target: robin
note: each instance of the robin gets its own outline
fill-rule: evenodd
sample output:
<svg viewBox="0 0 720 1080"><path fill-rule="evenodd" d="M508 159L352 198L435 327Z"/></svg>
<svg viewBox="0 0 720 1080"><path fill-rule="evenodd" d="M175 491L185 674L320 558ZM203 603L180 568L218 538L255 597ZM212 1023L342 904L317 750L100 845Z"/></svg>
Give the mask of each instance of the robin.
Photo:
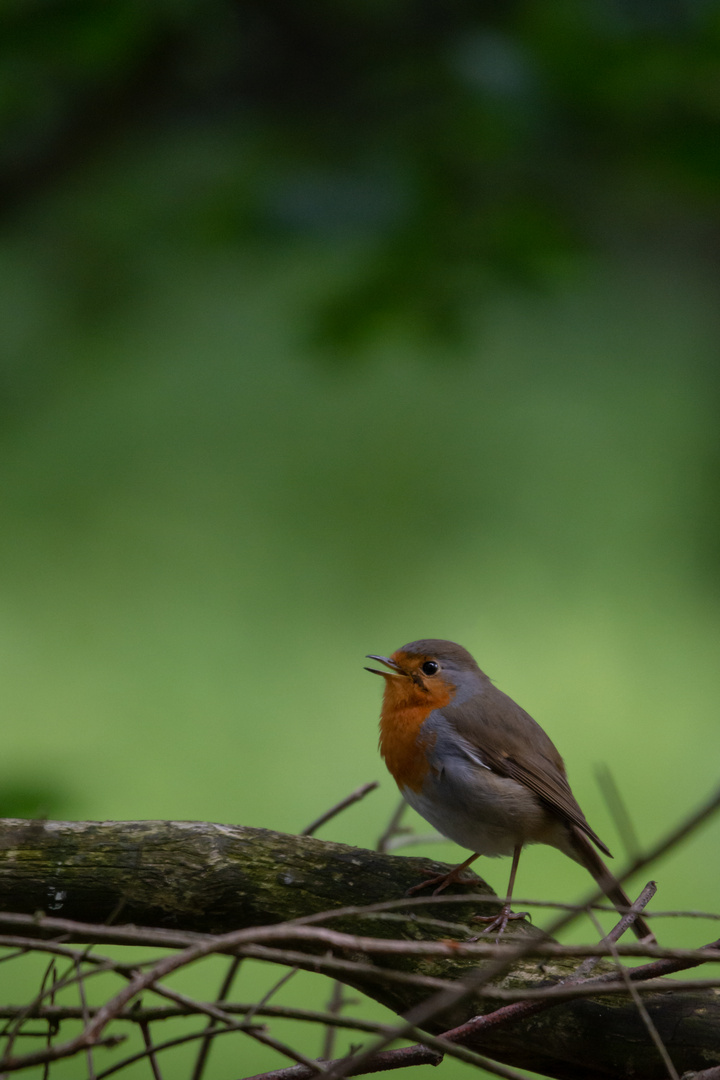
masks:
<svg viewBox="0 0 720 1080"><path fill-rule="evenodd" d="M466 649L447 640L425 639L406 644L389 657L368 655L390 670L365 669L386 679L380 723L380 751L405 800L441 834L474 853L451 871L415 886L411 893L435 884L435 895L454 882L479 855L513 857L507 896L499 915L491 920L487 932L503 932L509 919L522 917L511 912L510 905L521 850L525 844L542 843L555 847L586 868L619 911L632 904L595 849L610 857L610 852L590 826L571 791L562 757L536 720L493 684ZM632 928L639 938L655 941L647 922L638 914Z"/></svg>

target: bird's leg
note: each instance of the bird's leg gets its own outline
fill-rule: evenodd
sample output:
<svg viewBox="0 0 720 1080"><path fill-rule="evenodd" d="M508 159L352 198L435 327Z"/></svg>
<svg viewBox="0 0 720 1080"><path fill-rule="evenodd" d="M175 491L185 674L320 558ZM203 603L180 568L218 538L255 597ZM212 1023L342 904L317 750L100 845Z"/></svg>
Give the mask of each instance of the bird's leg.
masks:
<svg viewBox="0 0 720 1080"><path fill-rule="evenodd" d="M466 868L479 856L476 852L462 863L455 867L448 873L434 876L407 890L406 896L410 896L432 885L437 885L432 894L437 895L450 885L456 882L461 882L460 874Z"/></svg>
<svg viewBox="0 0 720 1080"><path fill-rule="evenodd" d="M530 917L528 912L512 913L511 908L511 902L520 855L522 848L522 844L518 844L514 849L507 894L498 916L474 916L473 921L489 923L483 934L497 933L496 941L498 941L509 921Z"/></svg>

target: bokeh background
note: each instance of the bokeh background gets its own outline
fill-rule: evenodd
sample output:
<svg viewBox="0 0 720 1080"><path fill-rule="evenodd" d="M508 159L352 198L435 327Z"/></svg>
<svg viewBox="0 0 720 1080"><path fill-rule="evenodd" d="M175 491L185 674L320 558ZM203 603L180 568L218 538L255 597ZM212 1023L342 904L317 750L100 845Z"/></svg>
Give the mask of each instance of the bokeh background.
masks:
<svg viewBox="0 0 720 1080"><path fill-rule="evenodd" d="M381 682L363 672L363 657L426 635L456 639L545 726L565 756L575 792L593 825L620 857L624 851L594 772L610 766L642 845L658 839L714 789L718 775L718 636L720 629L719 227L720 223L720 4L715 0L528 0L513 2L182 2L5 0L0 15L1 413L0 650L3 724L0 811L17 816L201 819L296 831L360 784L378 777L382 788L321 831L326 838L372 847L398 799L375 748ZM717 825L710 825L652 871L660 883L656 909L717 909ZM523 856L518 889L521 895L571 900L587 893L586 875L557 852L539 848ZM666 922L663 940L699 944L713 928ZM509 865L487 862L479 869L502 892ZM455 862L462 854L448 844L418 850ZM247 1072L277 1064L252 1049Z"/></svg>

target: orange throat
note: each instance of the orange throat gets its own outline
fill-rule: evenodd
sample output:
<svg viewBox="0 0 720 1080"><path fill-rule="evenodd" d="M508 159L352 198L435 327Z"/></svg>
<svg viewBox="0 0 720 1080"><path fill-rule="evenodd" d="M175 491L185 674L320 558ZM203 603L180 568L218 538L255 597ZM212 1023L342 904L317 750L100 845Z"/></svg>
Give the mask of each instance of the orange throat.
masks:
<svg viewBox="0 0 720 1080"><path fill-rule="evenodd" d="M380 751L390 772L401 790L405 788L418 792L422 789L424 779L431 768L427 754L432 748L436 739L435 733L422 734L420 728L431 712L448 704L453 696L446 686L439 686L433 694L422 690L410 679L385 676L385 688L380 723Z"/></svg>

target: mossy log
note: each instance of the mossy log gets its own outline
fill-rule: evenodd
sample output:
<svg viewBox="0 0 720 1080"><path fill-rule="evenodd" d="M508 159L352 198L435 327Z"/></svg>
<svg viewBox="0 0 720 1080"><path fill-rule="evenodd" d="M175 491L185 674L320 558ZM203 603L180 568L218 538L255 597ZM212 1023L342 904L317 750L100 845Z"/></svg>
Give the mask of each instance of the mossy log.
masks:
<svg viewBox="0 0 720 1080"><path fill-rule="evenodd" d="M410 886L445 867L430 860L387 855L311 838L252 828L196 822L69 822L6 820L0 823L0 908L5 912L48 915L88 923L152 927L185 932L220 934L243 928L266 926L341 907L368 905L401 897ZM600 994L590 999L563 1001L544 1012L493 1030L467 1045L498 1060L564 1080L634 1077L640 1080L663 1080L668 1074L631 999ZM720 993L712 989L673 991L671 981L666 992L643 994L644 1003L679 1073L720 1064ZM401 1015L422 1002L429 989L389 980L383 970L389 968L444 980L461 978L478 969L478 959L452 954L443 956L384 956L335 952L341 958L363 961L363 971L339 976ZM417 919L419 913L467 927L482 908L475 900L466 904L434 905L386 918L376 915L338 917L326 925L351 934L416 941L447 939L448 930ZM561 982L576 966L576 960L524 957L494 985L531 988ZM425 1026L435 1034L495 1007L487 998L471 997ZM307 954L307 967L312 969L314 943L292 941L293 952ZM481 878L457 891L492 892ZM518 932L543 937L542 933L527 925Z"/></svg>

